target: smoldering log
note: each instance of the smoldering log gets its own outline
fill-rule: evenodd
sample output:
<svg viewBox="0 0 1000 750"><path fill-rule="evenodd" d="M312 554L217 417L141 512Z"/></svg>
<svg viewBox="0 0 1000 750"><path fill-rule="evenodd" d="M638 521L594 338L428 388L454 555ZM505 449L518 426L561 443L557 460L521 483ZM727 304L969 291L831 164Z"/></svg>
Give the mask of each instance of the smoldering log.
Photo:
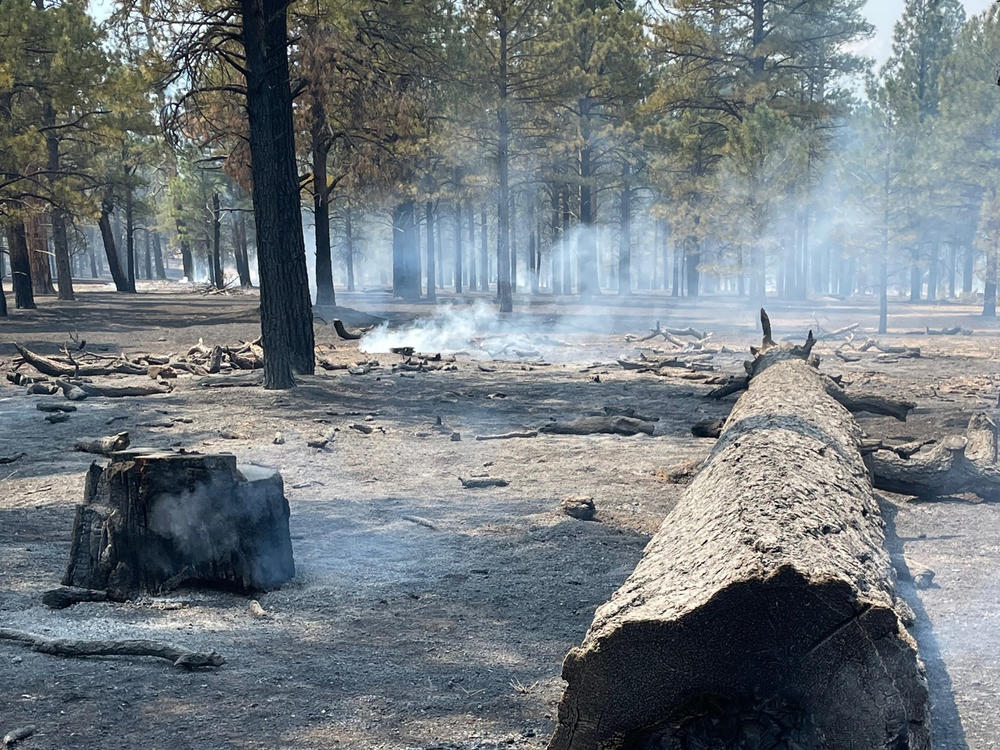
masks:
<svg viewBox="0 0 1000 750"><path fill-rule="evenodd" d="M972 493L985 500L1000 500L1000 474L998 432L996 424L984 414L976 414L971 418L965 436L951 436L936 443L927 450L917 450L908 456L894 449L873 451L867 458L872 472L874 486L878 489L928 500L961 494Z"/></svg>
<svg viewBox="0 0 1000 750"><path fill-rule="evenodd" d="M765 345L750 368L750 389L738 401L713 452L646 549L634 572L608 603L600 607L581 646L570 651L562 668L567 684L550 750L761 746L751 737L765 733L774 747L823 747L828 750L929 749L928 698L914 643L897 616L890 559L884 547L882 521L859 449L860 431L852 416L831 398L816 370L796 353L775 347L766 328Z"/></svg>
<svg viewBox="0 0 1000 750"><path fill-rule="evenodd" d="M335 331L340 338L344 340L356 340L361 338L362 334L358 333L349 332L346 328L341 319L333 319L332 321Z"/></svg>
<svg viewBox="0 0 1000 750"><path fill-rule="evenodd" d="M70 559L62 585L106 591L111 599L122 600L141 592L160 593L189 582L244 592L275 588L295 576L289 528L289 508L280 474L275 470L236 464L236 456L159 452L137 449L118 452L106 468L93 464L86 478L84 503L78 506L73 527Z"/></svg>

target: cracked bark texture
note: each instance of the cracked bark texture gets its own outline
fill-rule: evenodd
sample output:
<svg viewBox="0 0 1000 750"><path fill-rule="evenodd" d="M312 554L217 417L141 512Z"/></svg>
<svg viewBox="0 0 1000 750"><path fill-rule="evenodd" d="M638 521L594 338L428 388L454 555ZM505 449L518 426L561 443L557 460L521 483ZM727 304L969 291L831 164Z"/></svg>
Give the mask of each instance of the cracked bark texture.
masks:
<svg viewBox="0 0 1000 750"><path fill-rule="evenodd" d="M830 396L813 364L775 348L757 356L748 390L736 404L709 459L647 547L635 571L607 603L600 607L581 646L570 651L562 669L567 685L550 749L728 747L925 750L930 747L926 685L914 642L896 615L891 562L884 546L883 523L859 449L860 431L850 414ZM693 732L706 732L697 740L724 744L688 744ZM782 707L778 719L767 718L775 705Z"/></svg>

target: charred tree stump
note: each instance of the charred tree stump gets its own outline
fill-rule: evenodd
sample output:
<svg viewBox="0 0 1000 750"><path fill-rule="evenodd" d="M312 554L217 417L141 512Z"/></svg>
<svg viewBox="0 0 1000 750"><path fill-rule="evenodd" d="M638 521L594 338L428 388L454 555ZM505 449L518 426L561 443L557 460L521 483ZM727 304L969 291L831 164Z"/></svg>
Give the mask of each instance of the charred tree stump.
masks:
<svg viewBox="0 0 1000 750"><path fill-rule="evenodd" d="M295 576L289 530L289 507L283 493L283 481L277 471L250 466L237 467L235 456L224 454L157 453L134 450L115 453L106 469L93 463L86 479L84 503L78 506L73 528L70 561L62 583L67 586L106 591L111 599L124 599L139 592L162 592L188 582L246 592L274 588Z"/></svg>
<svg viewBox="0 0 1000 750"><path fill-rule="evenodd" d="M913 641L897 616L892 567L884 545L882 521L860 450L860 430L847 410L835 401L809 359L812 337L804 347L776 347L765 315L764 344L748 367L749 389L737 402L709 459L647 547L635 571L609 602L600 607L582 644L567 655L562 672L568 683L549 750L591 750L708 747L807 747L828 750L930 748L926 686Z"/></svg>

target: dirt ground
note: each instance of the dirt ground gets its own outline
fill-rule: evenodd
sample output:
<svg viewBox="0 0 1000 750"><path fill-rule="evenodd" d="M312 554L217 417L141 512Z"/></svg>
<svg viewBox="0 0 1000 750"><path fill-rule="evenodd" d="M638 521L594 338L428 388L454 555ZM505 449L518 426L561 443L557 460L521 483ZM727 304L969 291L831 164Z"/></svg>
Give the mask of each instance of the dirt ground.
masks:
<svg viewBox="0 0 1000 750"><path fill-rule="evenodd" d="M87 399L65 424L48 424L34 405L42 398L0 381L0 456L24 451L27 457L0 467L0 625L57 637L154 638L224 654L228 663L215 672L182 673L163 661L134 658L59 659L0 640L0 734L30 723L38 730L21 748L406 748L458 750L543 747L554 725L562 656L581 639L596 609L629 575L648 540L684 489L663 479L663 470L708 455L713 441L692 439L689 426L700 419L724 417L731 405L704 399L711 386L695 380L624 371L614 361L636 349L622 334L647 330L656 322L714 330L714 340L736 350L713 361L726 372L738 373L748 345L757 341L753 311L734 299L679 300L649 296L582 309L574 304L524 303L509 328L544 356L500 361L459 354L453 371L392 373L398 355L366 355L318 320L317 341L336 347L330 357L347 364L374 357L381 366L364 375L322 371L291 392L201 387L193 376L181 376L170 394L131 399ZM91 456L70 451L75 440L129 430L133 444L233 452L242 461L280 468L289 498L297 577L283 589L258 596L269 618L252 617L247 598L217 591L185 590L124 604L90 603L55 612L42 607L40 594L59 582L67 561L71 524ZM933 588L899 587L919 617L915 629L932 687L935 750L1000 748L1000 514L996 505L963 499L921 504L887 497L884 504L890 544L911 566L935 570ZM887 362L868 352L859 362L841 363L825 341L817 347L826 369L867 390L914 399L919 405L906 424L861 414L858 421L875 438L921 438L961 432L974 411L996 412L1000 381L1000 325L979 319L972 307L897 304L882 342L922 347L923 357ZM86 286L75 304L43 299L38 309L0 321L0 361L14 357L13 341L53 355L72 332L97 353L183 352L196 342L230 344L257 336L256 296L203 296L160 286L131 298ZM659 419L654 436L541 436L531 439L476 441L474 437L536 427L553 418L578 416L607 407L633 407ZM769 304L776 337L802 337L810 325L829 330L856 322L874 331L875 310L870 301ZM430 305L405 306L380 293L341 295L340 304L400 321L432 313ZM559 500L572 492L595 498L597 521L580 521L560 513ZM464 490L457 477L481 474L507 479L509 487ZM906 334L924 326L972 328L971 337ZM325 449L308 448L305 442L325 433L332 438ZM349 427L359 421L375 428L370 435Z"/></svg>

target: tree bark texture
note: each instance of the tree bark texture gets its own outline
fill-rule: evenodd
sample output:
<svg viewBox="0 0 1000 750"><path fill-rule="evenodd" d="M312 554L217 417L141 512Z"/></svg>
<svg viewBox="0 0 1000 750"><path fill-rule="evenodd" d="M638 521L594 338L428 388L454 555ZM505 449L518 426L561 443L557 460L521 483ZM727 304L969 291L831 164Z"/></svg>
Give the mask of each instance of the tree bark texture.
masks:
<svg viewBox="0 0 1000 750"><path fill-rule="evenodd" d="M569 653L562 669L567 686L550 750L610 748L744 747L754 732L768 734L777 747L803 747L929 750L927 690L913 641L897 617L893 573L884 544L882 521L859 449L861 432L850 414L830 397L817 371L804 360L780 357L770 363L758 358L747 393L738 400L709 459L648 546L635 571L608 603L599 608L582 645Z"/></svg>
<svg viewBox="0 0 1000 750"><path fill-rule="evenodd" d="M20 309L35 309L33 286L31 279L31 270L26 239L26 231L23 222L18 222L9 228L8 245L10 254L12 283L15 299L15 308Z"/></svg>
<svg viewBox="0 0 1000 750"><path fill-rule="evenodd" d="M294 386L294 374L313 374L315 369L313 321L300 209L299 182L297 173L287 50L287 3L282 0L241 0L243 42L246 61L247 97L253 182L253 203L256 228L258 269L260 282L262 343L265 352L264 387L271 389L282 389Z"/></svg>
<svg viewBox="0 0 1000 750"><path fill-rule="evenodd" d="M122 292L128 292L128 281L121 269L114 235L110 221L112 206L111 200L109 198L102 201L101 213L98 221L109 269L117 291Z"/></svg>

